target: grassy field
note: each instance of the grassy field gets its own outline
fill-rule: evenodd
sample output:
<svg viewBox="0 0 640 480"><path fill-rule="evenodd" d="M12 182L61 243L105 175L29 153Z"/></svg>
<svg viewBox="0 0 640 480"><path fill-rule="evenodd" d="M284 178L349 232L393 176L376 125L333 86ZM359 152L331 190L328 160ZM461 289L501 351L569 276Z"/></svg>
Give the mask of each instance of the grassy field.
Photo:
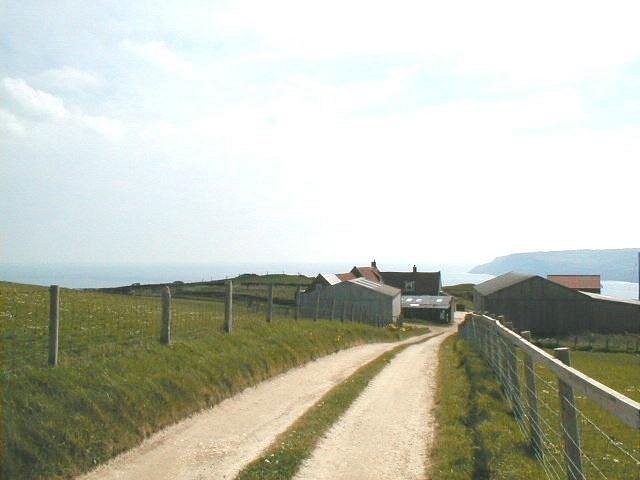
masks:
<svg viewBox="0 0 640 480"><path fill-rule="evenodd" d="M236 299L248 304L261 303L266 302L269 283L274 285L274 302L285 305L294 305L295 293L298 286L304 289L312 282L312 278L302 275L270 274L266 275L244 274L232 279L234 286L234 294ZM223 299L225 291L225 280L212 280L214 281L186 283L177 281L170 284L174 297L178 298L201 299L209 300L214 299ZM130 286L99 289L102 293L113 293L143 296L160 296L164 285L157 284L151 285L141 285L135 284Z"/></svg>
<svg viewBox="0 0 640 480"><path fill-rule="evenodd" d="M575 394L576 404L580 412L578 416L583 455L583 467L587 478L607 478L640 480L640 464L626 455L622 448L640 460L640 431L631 428L584 396ZM573 367L634 400L640 401L640 354L576 351L571 354ZM561 440L555 427L560 424L557 380L552 373L540 365L536 365L536 372L538 376L538 393L540 405L540 413L543 418L543 429L551 444L548 449L561 459ZM553 459L549 458L549 464L560 470ZM611 438L606 438L603 433Z"/></svg>
<svg viewBox="0 0 640 480"><path fill-rule="evenodd" d="M248 386L315 358L358 343L396 340L416 333L376 328L361 324L302 320L279 317L271 324L265 323L264 311L236 308L235 331L230 335L222 333L222 303L179 300L174 303L175 341L171 346L159 345L159 301L154 298L63 290L61 297L60 363L56 368L46 367L47 293L45 288L4 283L0 283L0 340L2 367L0 373L2 430L0 445L2 478L69 478L92 467L137 444L148 435L203 408L213 405Z"/></svg>
<svg viewBox="0 0 640 480"><path fill-rule="evenodd" d="M542 337L537 337L533 339L533 343L542 348L547 348L568 347L573 351L610 352L640 353L640 335L631 333L623 334L611 334L583 333L585 334L568 335L550 338Z"/></svg>
<svg viewBox="0 0 640 480"><path fill-rule="evenodd" d="M461 284L443 287L443 291L448 294L452 296L456 297L456 302L460 305L464 305L467 311L473 311L473 290L474 284L468 284Z"/></svg>
<svg viewBox="0 0 640 480"><path fill-rule="evenodd" d="M541 480L546 478L543 471L530 451L528 444L521 436L511 410L504 401L501 390L484 361L471 349L470 345L456 335L444 340L439 353L438 383L435 412L437 427L429 474L429 478L436 480L513 479Z"/></svg>
<svg viewBox="0 0 640 480"><path fill-rule="evenodd" d="M541 466L531 463L534 458L491 371L480 357L471 350L468 343L455 339L448 339L441 349L437 417L440 426L433 458L434 464L433 478L456 478L460 479L483 478L538 478ZM584 470L588 478L639 479L640 464L625 454L623 450L640 459L640 432L629 427L581 395L575 395L579 416ZM635 400L640 400L640 355L628 353L612 353L579 351L572 353L572 364L576 368ZM536 364L537 386L542 429L545 439L545 468L552 474L564 478L564 463L560 433L559 403L556 378L546 368ZM519 377L523 378L522 364Z"/></svg>

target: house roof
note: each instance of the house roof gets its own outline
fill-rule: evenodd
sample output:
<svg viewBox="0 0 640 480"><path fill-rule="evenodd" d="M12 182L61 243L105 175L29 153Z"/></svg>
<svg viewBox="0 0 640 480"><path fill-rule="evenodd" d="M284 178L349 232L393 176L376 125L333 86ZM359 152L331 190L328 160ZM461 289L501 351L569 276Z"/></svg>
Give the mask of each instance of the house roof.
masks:
<svg viewBox="0 0 640 480"><path fill-rule="evenodd" d="M356 278L356 277L353 273L349 272L345 273L336 274L336 276L342 281L347 281Z"/></svg>
<svg viewBox="0 0 640 480"><path fill-rule="evenodd" d="M503 289L522 282L531 278L536 277L536 275L530 274L526 274L515 272L509 272L474 286L474 290L484 296L491 294Z"/></svg>
<svg viewBox="0 0 640 480"><path fill-rule="evenodd" d="M581 293L590 297L596 300L608 301L612 302L621 303L626 303L640 306L640 300L629 299L607 296L605 295L582 291Z"/></svg>
<svg viewBox="0 0 640 480"><path fill-rule="evenodd" d="M353 283L360 286L392 297L396 297L401 293L400 289L395 288L391 286L376 282L363 278L356 278L348 281L349 283Z"/></svg>
<svg viewBox="0 0 640 480"><path fill-rule="evenodd" d="M440 309L450 309L453 297L449 296L413 295L403 295L401 298L401 307L406 308Z"/></svg>
<svg viewBox="0 0 640 480"><path fill-rule="evenodd" d="M350 273L357 277L362 277L368 280L376 282L381 282L380 272L376 268L370 267L353 267Z"/></svg>
<svg viewBox="0 0 640 480"><path fill-rule="evenodd" d="M593 289L601 289L600 275L548 275L547 279L551 281L576 290Z"/></svg>
<svg viewBox="0 0 640 480"><path fill-rule="evenodd" d="M441 281L441 272L380 272L384 283L393 286L397 288L404 289L406 281L415 281L414 290L416 294L431 295L437 295L440 293Z"/></svg>

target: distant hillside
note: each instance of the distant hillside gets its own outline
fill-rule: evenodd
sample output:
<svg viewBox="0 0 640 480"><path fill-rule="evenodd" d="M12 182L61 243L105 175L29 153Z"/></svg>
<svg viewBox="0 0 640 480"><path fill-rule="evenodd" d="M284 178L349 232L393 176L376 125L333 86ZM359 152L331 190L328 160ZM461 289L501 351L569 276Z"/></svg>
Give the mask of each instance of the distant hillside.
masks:
<svg viewBox="0 0 640 480"><path fill-rule="evenodd" d="M294 305L296 288L300 286L304 288L312 282L313 278L302 275L268 274L269 275L243 274L232 279L234 286L234 299L246 301L266 301L268 284L274 284L274 303ZM109 293L146 296L160 296L165 285L170 285L173 297L178 298L186 298L202 300L219 300L225 297L225 279L199 282L190 282L176 281L166 284L143 284L135 283L127 286L90 289L85 290L94 290Z"/></svg>
<svg viewBox="0 0 640 480"><path fill-rule="evenodd" d="M603 280L612 280L632 282L638 282L638 252L640 248L631 248L627 249L585 250L570 250L564 251L520 253L499 257L488 263L474 267L469 273L478 273L498 275L510 271L535 274L545 276L549 274L600 274Z"/></svg>

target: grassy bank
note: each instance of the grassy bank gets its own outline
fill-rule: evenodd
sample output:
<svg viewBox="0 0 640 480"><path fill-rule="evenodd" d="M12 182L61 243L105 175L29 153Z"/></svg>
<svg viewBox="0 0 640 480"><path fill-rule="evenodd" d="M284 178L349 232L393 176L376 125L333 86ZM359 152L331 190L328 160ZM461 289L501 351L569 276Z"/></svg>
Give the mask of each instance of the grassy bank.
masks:
<svg viewBox="0 0 640 480"><path fill-rule="evenodd" d="M522 439L515 420L502 395L499 385L494 381L492 373L480 357L471 350L470 346L455 335L444 341L439 352L438 384L435 412L437 427L429 475L434 480L509 479L522 479L533 480L547 478L530 451L528 444Z"/></svg>
<svg viewBox="0 0 640 480"><path fill-rule="evenodd" d="M156 342L155 327L147 327L153 340L132 344L122 343L118 335L126 335L134 323L120 321L121 332L114 326L116 341L107 336L92 337L89 333L78 337L80 350L61 350L61 365L55 368L47 368L39 361L27 362L20 368L4 369L6 355L16 351L11 342L25 341L27 331L42 329L42 322L37 309L19 302L29 302L29 297L17 299L24 316L14 315L16 310L7 310L7 301L16 303L4 285L0 328L3 368L0 374L2 431L0 449L3 454L1 469L2 478L70 478L136 445L148 435L203 408L211 406L253 384L313 359L358 343L396 340L416 333L374 328L360 324L305 320L296 322L277 318L273 324L266 324L262 313L243 312L233 334L225 335L216 327L199 336L178 336L172 346L161 346ZM115 296L92 293L91 305L99 305L98 311L103 312L101 328L109 332L109 319L121 319L121 315L113 315L123 306L110 300ZM91 318L86 317L77 325L91 328ZM135 318L135 310L126 309L131 320ZM190 318L186 309L184 323Z"/></svg>
<svg viewBox="0 0 640 480"><path fill-rule="evenodd" d="M304 460L309 457L321 436L334 424L366 387L369 383L391 360L397 354L408 346L404 345L395 348L381 355L359 369L343 382L328 392L286 431L282 433L260 457L246 467L238 476L237 480L283 480L293 478Z"/></svg>

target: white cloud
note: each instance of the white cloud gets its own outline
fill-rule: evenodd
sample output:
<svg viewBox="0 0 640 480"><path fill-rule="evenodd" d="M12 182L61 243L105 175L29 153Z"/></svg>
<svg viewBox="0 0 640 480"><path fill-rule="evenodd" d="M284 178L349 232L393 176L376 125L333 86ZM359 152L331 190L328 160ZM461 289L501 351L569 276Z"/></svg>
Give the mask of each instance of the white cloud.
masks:
<svg viewBox="0 0 640 480"><path fill-rule="evenodd" d="M5 133L11 135L19 136L24 134L25 130L24 126L16 116L6 110L0 109L0 131Z"/></svg>
<svg viewBox="0 0 640 480"><path fill-rule="evenodd" d="M159 41L137 42L126 39L120 43L122 48L134 54L138 57L144 60L152 63L162 68L171 73L175 73L185 77L191 77L194 71L193 67L190 63L185 61L167 47L163 42Z"/></svg>
<svg viewBox="0 0 640 480"><path fill-rule="evenodd" d="M112 118L104 116L97 116L87 115L78 111L75 115L75 119L78 124L94 131L111 140L117 140L123 135L123 127L121 122Z"/></svg>
<svg viewBox="0 0 640 480"><path fill-rule="evenodd" d="M103 83L102 79L92 73L74 68L69 66L63 66L62 68L50 69L41 73L39 77L44 81L51 86L61 90L81 90L87 88L92 88L99 87Z"/></svg>
<svg viewBox="0 0 640 480"><path fill-rule="evenodd" d="M439 65L447 65L466 73L471 72L501 76L506 81L531 84L555 82L602 73L622 65L640 56L640 36L637 21L640 16L640 3L632 1L592 2L543 0L529 4L505 0L432 2L421 0L399 0L393 3L331 0L314 4L292 0L279 0L258 3L248 0L231 3L227 10L202 17L232 39L242 32L255 38L259 53L265 58L331 59L358 56L414 56L424 63L437 61Z"/></svg>
<svg viewBox="0 0 640 480"><path fill-rule="evenodd" d="M122 135L123 129L120 121L108 117L88 115L76 107L68 108L61 98L44 91L33 88L22 79L18 78L5 77L1 83L5 92L24 114L41 121L45 121L55 124L64 124L73 125L91 130L111 140L116 140ZM3 122L11 127L14 132L18 130L24 132L25 128L16 126L21 124L16 116L10 113L11 117L4 116Z"/></svg>
<svg viewBox="0 0 640 480"><path fill-rule="evenodd" d="M6 77L1 81L5 91L22 109L25 113L57 121L65 119L69 113L66 108L62 99L43 91L30 87L23 79Z"/></svg>

